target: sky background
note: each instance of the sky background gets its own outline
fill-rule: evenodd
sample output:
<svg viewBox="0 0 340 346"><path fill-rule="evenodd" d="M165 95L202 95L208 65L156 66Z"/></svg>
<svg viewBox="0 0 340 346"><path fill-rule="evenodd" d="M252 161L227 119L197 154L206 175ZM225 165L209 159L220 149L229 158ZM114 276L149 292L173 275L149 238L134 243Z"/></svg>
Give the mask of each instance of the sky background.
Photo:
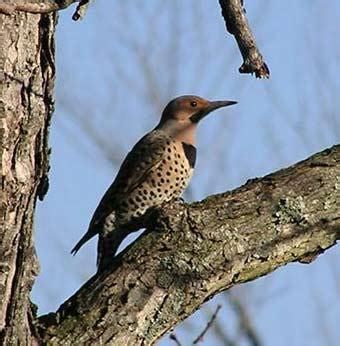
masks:
<svg viewBox="0 0 340 346"><path fill-rule="evenodd" d="M57 29L57 54L56 107L51 130L50 143L52 149L50 179L50 189L43 203L38 203L35 226L37 250L42 269L33 290L32 297L41 314L55 310L95 272L96 241L92 240L73 258L69 252L86 230L95 207L117 172L120 163L128 151L141 136L156 125L162 109L171 98L183 94L196 94L209 99L230 99L239 101L238 105L217 112L200 125L198 137L198 160L194 177L188 192L185 196L187 200L200 200L209 195L238 187L250 178L259 177L290 165L315 153L340 142L340 81L339 77L340 43L340 2L316 0L246 1L247 17L271 72L270 80L257 80L249 75L239 75L238 69L242 62L234 37L226 33L218 2L205 0L148 0L105 1L96 0L90 7L84 20L78 23L71 20L74 7L61 12ZM263 345L339 345L340 291L339 247L335 246L310 265L291 264L265 277L233 289L230 293L242 301ZM246 338L240 336L237 317L225 295L218 295L174 331L183 345L189 344L203 329L218 304L222 305L216 325L240 345L248 345ZM215 327L204 338L204 345L224 345ZM175 345L166 335L159 345Z"/></svg>

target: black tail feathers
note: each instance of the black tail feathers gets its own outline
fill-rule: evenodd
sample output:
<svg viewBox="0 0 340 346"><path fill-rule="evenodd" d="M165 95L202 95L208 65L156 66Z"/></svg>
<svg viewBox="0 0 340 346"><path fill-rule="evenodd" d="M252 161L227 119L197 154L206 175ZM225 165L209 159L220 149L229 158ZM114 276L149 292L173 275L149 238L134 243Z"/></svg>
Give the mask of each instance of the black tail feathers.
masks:
<svg viewBox="0 0 340 346"><path fill-rule="evenodd" d="M112 264L113 259L116 254L119 247L124 239L130 232L122 229L115 229L114 231L104 235L99 234L98 246L97 255L97 264L98 272L103 271L111 262Z"/></svg>
<svg viewBox="0 0 340 346"><path fill-rule="evenodd" d="M95 235L95 234L91 232L87 232L78 242L71 251L72 256L73 255L77 255L76 254L83 245Z"/></svg>

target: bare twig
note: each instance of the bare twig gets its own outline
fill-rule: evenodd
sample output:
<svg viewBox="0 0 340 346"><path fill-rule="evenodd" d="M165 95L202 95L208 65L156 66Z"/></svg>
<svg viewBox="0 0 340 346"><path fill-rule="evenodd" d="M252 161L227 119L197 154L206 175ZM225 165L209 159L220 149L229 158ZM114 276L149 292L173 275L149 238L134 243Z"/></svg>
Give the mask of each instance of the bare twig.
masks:
<svg viewBox="0 0 340 346"><path fill-rule="evenodd" d="M84 16L90 0L58 0L60 1L48 0L43 1L35 0L25 0L24 2L20 1L12 1L8 3L2 0L0 2L0 13L11 15L16 11L20 11L32 13L40 14L52 12L61 10L65 9L75 2L79 2L76 10L73 16L73 20L78 20Z"/></svg>
<svg viewBox="0 0 340 346"><path fill-rule="evenodd" d="M180 342L174 333L171 333L169 337L169 338L175 342L177 346L181 346L181 343Z"/></svg>
<svg viewBox="0 0 340 346"><path fill-rule="evenodd" d="M202 342L203 338L207 332L211 327L216 318L218 313L222 306L220 305L218 305L215 311L211 317L211 318L208 322L205 328L204 329L193 342L193 345L198 344L201 340Z"/></svg>
<svg viewBox="0 0 340 346"><path fill-rule="evenodd" d="M231 324L227 326L221 317L218 318L217 317L213 325L213 333L214 339L216 339L217 340L219 344L226 346L237 346L240 344L239 343L232 334L234 334L231 329L232 325ZM208 313L207 309L206 311L206 315ZM211 314L211 312L209 309L209 314Z"/></svg>
<svg viewBox="0 0 340 346"><path fill-rule="evenodd" d="M239 324L239 328L242 333L242 335L246 336L248 340L250 345L255 346L260 346L261 344L260 340L250 318L247 310L245 306L241 301L240 299L236 297L231 294L228 295L228 296L230 303L238 317Z"/></svg>
<svg viewBox="0 0 340 346"><path fill-rule="evenodd" d="M235 37L244 61L239 70L240 73L255 73L256 78L269 78L270 72L259 50L256 45L255 38L250 29L248 22L246 18L242 0L219 0L223 15L226 25L227 31Z"/></svg>

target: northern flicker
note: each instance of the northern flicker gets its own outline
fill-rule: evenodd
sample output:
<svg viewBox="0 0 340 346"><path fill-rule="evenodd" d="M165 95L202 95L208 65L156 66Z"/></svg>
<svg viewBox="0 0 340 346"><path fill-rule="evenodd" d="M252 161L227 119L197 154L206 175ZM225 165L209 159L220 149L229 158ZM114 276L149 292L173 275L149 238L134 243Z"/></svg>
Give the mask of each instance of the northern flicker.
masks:
<svg viewBox="0 0 340 346"><path fill-rule="evenodd" d="M209 101L197 96L188 95L175 98L165 107L158 125L138 142L127 155L115 179L102 198L92 218L87 232L70 252L76 254L83 244L99 233L97 261L98 270L105 268L111 261L123 239L130 233L138 230L143 227L143 217L149 208L157 206L174 198L178 198L187 186L193 173L196 157L195 139L197 124L209 113L219 108L235 104L235 101Z"/></svg>

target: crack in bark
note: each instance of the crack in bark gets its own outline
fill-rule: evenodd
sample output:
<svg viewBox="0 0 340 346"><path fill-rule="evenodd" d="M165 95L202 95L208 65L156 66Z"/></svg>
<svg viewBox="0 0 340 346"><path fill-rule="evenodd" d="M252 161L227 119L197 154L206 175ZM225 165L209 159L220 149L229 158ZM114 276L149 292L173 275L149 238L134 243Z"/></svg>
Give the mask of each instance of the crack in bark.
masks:
<svg viewBox="0 0 340 346"><path fill-rule="evenodd" d="M37 187L37 194L40 201L42 202L47 193L49 188L49 179L48 174L50 169L49 160L51 152L48 141L52 115L54 111L53 83L55 76L55 57L54 32L52 33L46 28L55 27L57 17L55 14L51 16L42 16L42 17L39 23L39 34L40 38L39 42L44 49L40 49L40 62L43 73L42 77L44 94L43 95L44 104L46 108L47 116L45 119L46 123L43 127L41 135L42 138L40 150L35 151L40 154L38 161L40 165L40 181Z"/></svg>

